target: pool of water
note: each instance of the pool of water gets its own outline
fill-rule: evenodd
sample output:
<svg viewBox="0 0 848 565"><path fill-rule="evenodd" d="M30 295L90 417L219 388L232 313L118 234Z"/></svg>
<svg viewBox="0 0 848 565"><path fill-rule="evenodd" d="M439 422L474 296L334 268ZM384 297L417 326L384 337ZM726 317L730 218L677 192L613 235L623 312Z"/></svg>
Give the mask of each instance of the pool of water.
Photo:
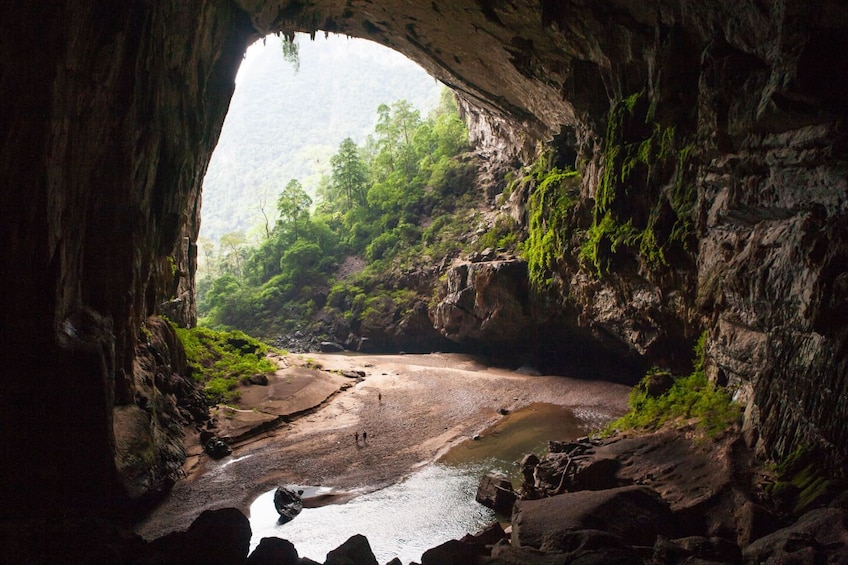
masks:
<svg viewBox="0 0 848 565"><path fill-rule="evenodd" d="M479 479L489 471L498 470L511 474L517 470L516 461L529 452L544 453L549 439L570 440L586 434L581 422L567 409L551 404L534 404L504 417L496 425L482 433L478 440L469 440L453 448L437 462L424 468L397 484L355 498L343 504L333 504L317 508L306 508L291 522L280 525L273 501L273 490L256 498L250 509L250 520L253 533L251 550L265 537L279 537L291 541L301 555L319 562L325 561L327 553L355 534L366 535L379 563L385 563L395 557L406 563L419 560L425 550L469 533L477 532L497 518L493 512L474 501ZM295 488L307 488L306 494L321 494L320 489L291 485Z"/></svg>

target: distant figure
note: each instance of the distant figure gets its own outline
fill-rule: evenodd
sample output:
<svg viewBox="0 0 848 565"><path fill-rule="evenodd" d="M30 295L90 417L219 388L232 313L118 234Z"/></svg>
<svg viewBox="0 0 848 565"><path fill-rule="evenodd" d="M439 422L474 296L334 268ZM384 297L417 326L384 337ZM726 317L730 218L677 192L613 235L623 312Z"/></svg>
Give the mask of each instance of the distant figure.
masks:
<svg viewBox="0 0 848 565"><path fill-rule="evenodd" d="M362 435L363 439L363 442L367 442L367 431L363 431Z"/></svg>
<svg viewBox="0 0 848 565"><path fill-rule="evenodd" d="M382 404L382 396L381 392L378 392L378 403Z"/></svg>
<svg viewBox="0 0 848 565"><path fill-rule="evenodd" d="M359 443L359 431L355 432L355 441L358 446Z"/></svg>

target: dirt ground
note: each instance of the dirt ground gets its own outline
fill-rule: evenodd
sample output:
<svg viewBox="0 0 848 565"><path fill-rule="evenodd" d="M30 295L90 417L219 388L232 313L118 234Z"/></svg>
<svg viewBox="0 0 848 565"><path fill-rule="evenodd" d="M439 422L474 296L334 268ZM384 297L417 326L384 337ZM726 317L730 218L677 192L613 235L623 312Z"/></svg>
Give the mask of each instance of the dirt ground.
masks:
<svg viewBox="0 0 848 565"><path fill-rule="evenodd" d="M235 442L233 454L217 462L203 455L195 438L186 438L190 447L185 479L177 483L168 497L137 526L137 532L149 540L174 530L184 530L205 509L236 507L246 512L257 495L283 484L334 487L341 499L396 483L418 468L434 461L451 446L486 429L501 417L499 410L513 411L539 401L568 406L590 428L624 412L629 387L602 381L586 381L557 376L532 376L487 366L467 355L433 353L425 355L390 355L316 354L288 356L285 361L290 367L276 375L276 388L255 386L245 396L239 415L245 419L266 422L261 407L273 406L290 421L250 439ZM366 374L362 380L341 376L340 372L360 370ZM322 366L323 371L304 372L305 364ZM228 417L219 412L219 419L226 428Z"/></svg>

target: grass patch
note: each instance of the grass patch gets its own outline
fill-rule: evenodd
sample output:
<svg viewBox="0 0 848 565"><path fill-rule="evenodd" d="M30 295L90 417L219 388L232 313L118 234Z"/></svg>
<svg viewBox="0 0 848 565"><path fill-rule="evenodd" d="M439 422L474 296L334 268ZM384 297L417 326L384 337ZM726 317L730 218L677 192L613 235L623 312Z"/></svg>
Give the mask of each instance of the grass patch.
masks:
<svg viewBox="0 0 848 565"><path fill-rule="evenodd" d="M174 327L177 334L186 352L189 375L197 382L204 384L204 393L208 404L212 405L224 402L236 402L240 396L238 389L240 379L258 374L267 374L275 372L278 367L264 356L269 350L268 346L240 331L218 331L202 327L189 329Z"/></svg>
<svg viewBox="0 0 848 565"><path fill-rule="evenodd" d="M642 380L631 392L628 400L629 410L625 415L609 424L603 433L609 435L616 431L635 429L655 430L667 423L676 421L690 423L693 419L697 421L696 427L701 430L709 437L714 437L726 430L739 420L741 413L741 407L733 402L729 393L725 388L716 386L708 380L704 371L704 354L705 334L703 334L695 348L695 358L693 370L689 376L673 377L668 373L656 368L651 369ZM661 394L652 394L653 383L667 376L671 382L666 391Z"/></svg>

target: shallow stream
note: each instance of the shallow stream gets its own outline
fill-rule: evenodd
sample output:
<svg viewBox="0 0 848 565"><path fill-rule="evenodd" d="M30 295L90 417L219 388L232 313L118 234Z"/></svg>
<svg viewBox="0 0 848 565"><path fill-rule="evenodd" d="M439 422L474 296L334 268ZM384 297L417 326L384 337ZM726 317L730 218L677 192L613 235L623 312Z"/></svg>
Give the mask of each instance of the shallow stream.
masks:
<svg viewBox="0 0 848 565"><path fill-rule="evenodd" d="M474 501L480 477L495 469L514 476L519 472L517 462L527 453L545 453L548 439L569 440L586 434L587 425L566 408L551 404L533 404L505 416L475 440L469 439L452 448L438 462L428 465L397 484L356 497L343 504L332 504L316 508L306 508L291 522L281 525L277 523L278 516L273 503L274 490L260 495L250 507L250 520L253 533L251 550L265 537L280 537L292 542L301 555L322 563L327 553L355 534L366 535L379 563L386 563L396 556L404 563L419 561L423 552L446 541L479 531L498 517L491 510ZM289 485L306 491L305 496L323 494L320 488Z"/></svg>

